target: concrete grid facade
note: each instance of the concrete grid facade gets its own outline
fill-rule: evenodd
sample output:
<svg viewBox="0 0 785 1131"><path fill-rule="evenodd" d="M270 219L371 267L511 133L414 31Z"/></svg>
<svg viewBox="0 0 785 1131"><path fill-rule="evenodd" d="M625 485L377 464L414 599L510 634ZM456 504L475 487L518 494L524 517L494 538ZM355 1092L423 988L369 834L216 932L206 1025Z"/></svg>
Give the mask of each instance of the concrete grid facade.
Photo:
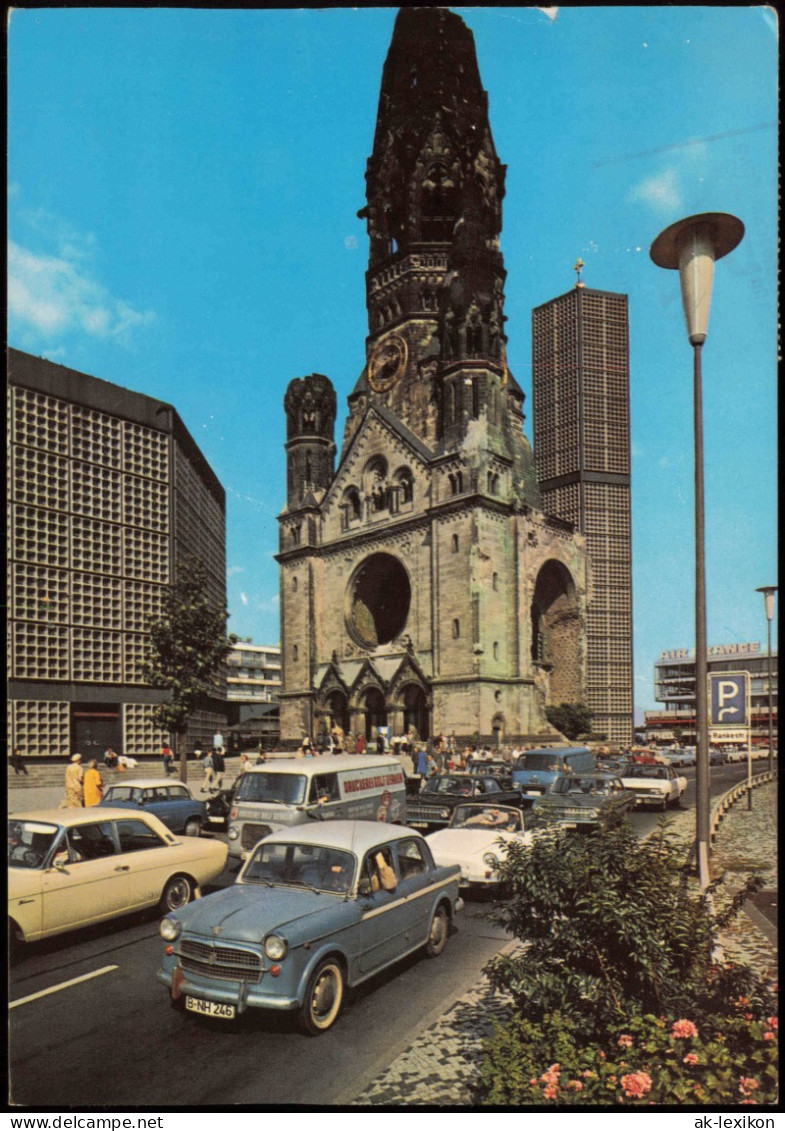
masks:
<svg viewBox="0 0 785 1131"><path fill-rule="evenodd" d="M172 406L14 349L9 351L9 680L8 743L28 756L100 755L110 743L118 752L139 758L158 754L163 737L154 726L152 713L164 694L145 685L138 666L147 657L149 619L160 614L162 597L183 558L193 554L203 559L213 599L225 606L225 500L223 490ZM220 688L192 718L188 738L207 741L226 716Z"/></svg>
<svg viewBox="0 0 785 1131"><path fill-rule="evenodd" d="M533 346L534 454L544 511L573 523L584 536L591 563L593 596L587 612L587 663L586 704L594 711L593 729L617 743L631 743L633 738L632 574L628 296L590 289L580 284L571 291L533 310Z"/></svg>

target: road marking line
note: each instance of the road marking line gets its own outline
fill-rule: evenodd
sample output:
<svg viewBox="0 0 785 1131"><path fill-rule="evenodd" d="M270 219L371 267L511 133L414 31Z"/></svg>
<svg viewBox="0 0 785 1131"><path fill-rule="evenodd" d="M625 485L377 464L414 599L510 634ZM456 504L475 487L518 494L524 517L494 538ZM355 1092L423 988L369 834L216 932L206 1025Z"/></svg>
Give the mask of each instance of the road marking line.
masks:
<svg viewBox="0 0 785 1131"><path fill-rule="evenodd" d="M9 1004L9 1010L16 1007L60 991L66 988L102 975L120 968L116 965L110 965L97 970L62 983L14 1001Z"/></svg>

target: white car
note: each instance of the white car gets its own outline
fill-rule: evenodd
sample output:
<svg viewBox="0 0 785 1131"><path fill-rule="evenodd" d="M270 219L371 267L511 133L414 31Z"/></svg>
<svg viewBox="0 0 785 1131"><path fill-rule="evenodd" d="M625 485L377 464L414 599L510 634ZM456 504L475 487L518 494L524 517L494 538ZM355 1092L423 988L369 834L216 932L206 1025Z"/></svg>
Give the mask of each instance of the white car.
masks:
<svg viewBox="0 0 785 1131"><path fill-rule="evenodd" d="M11 946L108 920L143 908L159 906L163 914L184 906L200 893L199 887L216 879L225 869L228 851L226 844L212 839L183 838L171 832L160 820L145 811L98 807L88 808L54 809L14 813L8 817L8 910Z"/></svg>
<svg viewBox="0 0 785 1131"><path fill-rule="evenodd" d="M534 834L525 830L521 811L512 807L475 803L464 803L455 809L448 827L430 834L426 838L436 862L441 865L459 865L461 872L460 885L464 887L471 885L497 885L500 879L498 871L500 858L505 852L505 845L513 841L530 845Z"/></svg>
<svg viewBox="0 0 785 1131"><path fill-rule="evenodd" d="M688 785L687 779L670 766L636 763L626 768L621 778L624 788L635 793L637 806L655 806L664 810L669 806L677 806Z"/></svg>

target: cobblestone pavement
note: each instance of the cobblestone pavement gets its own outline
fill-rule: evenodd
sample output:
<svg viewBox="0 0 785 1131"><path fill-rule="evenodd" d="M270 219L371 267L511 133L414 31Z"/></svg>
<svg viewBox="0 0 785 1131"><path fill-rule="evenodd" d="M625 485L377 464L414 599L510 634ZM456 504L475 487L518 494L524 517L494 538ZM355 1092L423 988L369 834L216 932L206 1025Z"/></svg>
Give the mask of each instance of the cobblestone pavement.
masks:
<svg viewBox="0 0 785 1131"><path fill-rule="evenodd" d="M484 975L473 989L425 1031L385 1071L348 1102L350 1106L472 1108L472 1086L479 1078L483 1040L493 1035L494 1023L506 1020L510 1014L509 1001L493 991ZM766 888L777 892L776 858L777 786L775 781L754 790L754 810L748 811L744 797L731 808L719 828L711 856L714 875L724 871L728 892L736 891L751 870L762 870ZM744 913L720 938L726 958L747 962L776 978L777 962L776 927L765 934ZM674 831L686 839L692 836L695 818L692 810L676 816Z"/></svg>

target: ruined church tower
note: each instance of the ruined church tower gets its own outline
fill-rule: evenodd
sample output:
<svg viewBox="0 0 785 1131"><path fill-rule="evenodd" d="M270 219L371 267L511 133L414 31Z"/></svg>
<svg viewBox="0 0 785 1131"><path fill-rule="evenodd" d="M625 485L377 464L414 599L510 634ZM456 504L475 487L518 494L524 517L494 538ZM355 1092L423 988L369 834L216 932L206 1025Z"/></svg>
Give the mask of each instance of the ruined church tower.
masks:
<svg viewBox="0 0 785 1131"><path fill-rule="evenodd" d="M569 524L543 515L530 445L524 433L524 395L507 364L504 299L505 269L500 245L505 169L495 150L472 34L460 17L443 8L405 8L399 11L383 72L374 143L366 173L366 204L358 214L368 224L369 256L366 284L368 323L364 365L348 399L348 414L337 468L333 473L335 397L330 380L318 374L292 381L286 394L288 499L280 520L283 692L281 700L281 736L290 743L336 725L372 740L380 726L397 733L414 730L422 740L439 733L502 742L550 737L544 705L581 699L585 668L585 614L589 577L583 542Z"/></svg>

